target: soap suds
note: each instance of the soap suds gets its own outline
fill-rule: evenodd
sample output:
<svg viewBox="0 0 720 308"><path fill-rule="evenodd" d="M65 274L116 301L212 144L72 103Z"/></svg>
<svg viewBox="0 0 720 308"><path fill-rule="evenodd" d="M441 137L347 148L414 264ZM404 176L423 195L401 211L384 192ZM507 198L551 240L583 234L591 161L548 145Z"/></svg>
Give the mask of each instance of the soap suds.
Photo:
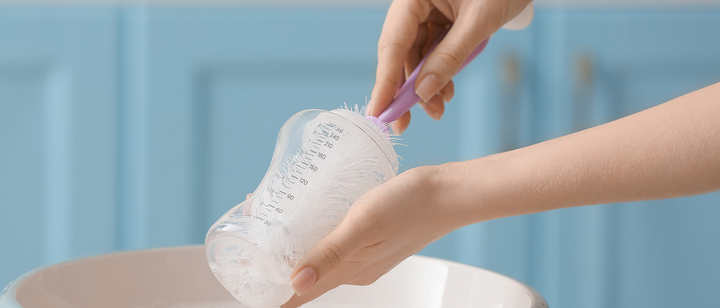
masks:
<svg viewBox="0 0 720 308"><path fill-rule="evenodd" d="M250 266L232 268L232 267L219 270L216 265L211 263L211 270L218 274L223 285L239 302L248 307L255 308L274 308L285 302L289 298L285 293L286 289L290 288L289 282L285 283L288 286L281 286L271 283L267 279L257 268Z"/></svg>
<svg viewBox="0 0 720 308"><path fill-rule="evenodd" d="M276 294L274 286L269 283L256 268L252 267L240 267L242 268L228 269L220 272L220 276L227 290L240 302L249 307L265 308L273 306L267 306L267 303L272 302Z"/></svg>

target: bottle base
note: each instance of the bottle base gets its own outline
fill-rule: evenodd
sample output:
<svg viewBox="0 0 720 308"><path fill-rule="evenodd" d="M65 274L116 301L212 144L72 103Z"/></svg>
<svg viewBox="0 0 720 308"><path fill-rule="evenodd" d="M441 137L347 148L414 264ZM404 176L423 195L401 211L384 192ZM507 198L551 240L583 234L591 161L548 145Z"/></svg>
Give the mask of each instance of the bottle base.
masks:
<svg viewBox="0 0 720 308"><path fill-rule="evenodd" d="M273 261L255 245L238 237L230 235L217 235L209 237L206 243L206 253L209 265L215 276L236 299L249 308L256 308L277 307L287 302L294 294L288 278L278 268Z"/></svg>

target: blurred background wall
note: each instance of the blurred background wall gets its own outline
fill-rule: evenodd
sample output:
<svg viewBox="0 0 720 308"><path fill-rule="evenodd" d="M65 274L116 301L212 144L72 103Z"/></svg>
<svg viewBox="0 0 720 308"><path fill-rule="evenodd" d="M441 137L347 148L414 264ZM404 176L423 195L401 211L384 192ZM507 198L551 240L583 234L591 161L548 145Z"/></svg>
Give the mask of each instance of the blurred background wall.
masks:
<svg viewBox="0 0 720 308"><path fill-rule="evenodd" d="M114 1L84 2L0 1L0 286L33 268L74 258L122 250L202 243L207 229L222 214L255 189L269 165L277 132L288 117L305 108L331 109L344 105L364 104L374 85L377 41L389 2L335 1L164 1L145 3ZM521 147L613 120L720 81L720 9L710 1L538 1L536 16L530 28L517 32L499 31L479 58L456 77L456 95L439 123L415 107L411 127L402 137L402 171L417 166L469 159ZM537 289L553 307L720 307L720 193L670 200L592 206L496 220L462 228L426 248L420 253L487 268L520 280Z"/></svg>

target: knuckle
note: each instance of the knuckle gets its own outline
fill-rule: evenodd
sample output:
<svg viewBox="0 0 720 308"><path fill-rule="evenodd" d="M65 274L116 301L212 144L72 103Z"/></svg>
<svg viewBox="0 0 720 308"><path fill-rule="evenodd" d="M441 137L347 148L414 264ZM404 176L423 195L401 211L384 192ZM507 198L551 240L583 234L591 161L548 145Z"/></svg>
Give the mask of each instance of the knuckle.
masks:
<svg viewBox="0 0 720 308"><path fill-rule="evenodd" d="M346 254L344 248L339 245L335 244L328 244L321 252L323 255L327 266L331 271L337 268Z"/></svg>
<svg viewBox="0 0 720 308"><path fill-rule="evenodd" d="M483 26L488 28L497 30L504 25L507 20L509 16L510 12L511 1L492 1L479 3L478 4L473 11L475 11L477 16L477 20L484 20Z"/></svg>
<svg viewBox="0 0 720 308"><path fill-rule="evenodd" d="M460 67L463 62L460 56L463 52L459 48L455 46L449 45L441 49L441 48L436 49L436 55L439 62L445 66L453 69L453 71L447 73L454 74L454 70L456 70Z"/></svg>
<svg viewBox="0 0 720 308"><path fill-rule="evenodd" d="M425 0L407 0L406 3L405 8L412 17L416 19L417 23L419 24L424 21L424 20L432 5L431 1Z"/></svg>
<svg viewBox="0 0 720 308"><path fill-rule="evenodd" d="M378 76L376 83L378 85L386 85L391 88L394 89L396 84L399 83L399 79L394 78L388 75L384 75L382 76Z"/></svg>
<svg viewBox="0 0 720 308"><path fill-rule="evenodd" d="M405 47L403 45L399 43L395 40L386 36L382 36L384 37L381 37L378 43L378 55L381 56L385 54L387 52L392 52L396 50L401 50Z"/></svg>

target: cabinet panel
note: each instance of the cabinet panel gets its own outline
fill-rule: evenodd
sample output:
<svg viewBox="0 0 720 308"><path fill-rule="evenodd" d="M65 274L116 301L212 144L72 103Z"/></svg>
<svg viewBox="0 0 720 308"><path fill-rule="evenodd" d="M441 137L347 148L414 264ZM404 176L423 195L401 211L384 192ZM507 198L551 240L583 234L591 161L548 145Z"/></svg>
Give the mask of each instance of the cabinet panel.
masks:
<svg viewBox="0 0 720 308"><path fill-rule="evenodd" d="M115 14L110 9L52 9L13 7L0 11L0 118L0 234L0 286L32 268L77 257L112 251L115 247L115 170L116 166L115 91Z"/></svg>
<svg viewBox="0 0 720 308"><path fill-rule="evenodd" d="M6 66L0 68L0 143L3 147L0 151L0 224L1 237L0 254L3 264L0 268L0 285L6 285L12 279L26 271L45 263L45 210L46 202L43 197L44 184L44 147L43 141L45 134L43 119L42 74L29 69L22 72L20 68L12 69ZM29 217L37 217L34 221L40 222L35 228L28 228ZM21 235L19 230L25 230Z"/></svg>
<svg viewBox="0 0 720 308"><path fill-rule="evenodd" d="M720 231L716 220L720 215L720 193L715 193L686 198L633 203L625 205L622 210L618 227L622 231L622 237L618 244L620 260L618 264L618 303L624 307L693 306L700 307L717 307L720 303L715 293L720 285L720 266L717 261L720 254Z"/></svg>
<svg viewBox="0 0 720 308"><path fill-rule="evenodd" d="M664 102L686 93L720 81L720 41L708 39L707 30L720 28L720 13L716 10L697 11L667 10L559 10L540 14L537 21L542 29L538 35L539 69L539 112L538 140L542 140L613 120ZM709 295L720 286L720 279L707 278L720 275L720 266L703 256L717 253L716 241L720 228L703 217L711 215L720 202L720 194L716 193L697 197L629 204L603 205L549 212L533 216L538 247L543 249L534 263L533 284L553 307L651 307L676 305L689 306L717 306L717 299ZM688 281L690 276L701 280L696 283Z"/></svg>

